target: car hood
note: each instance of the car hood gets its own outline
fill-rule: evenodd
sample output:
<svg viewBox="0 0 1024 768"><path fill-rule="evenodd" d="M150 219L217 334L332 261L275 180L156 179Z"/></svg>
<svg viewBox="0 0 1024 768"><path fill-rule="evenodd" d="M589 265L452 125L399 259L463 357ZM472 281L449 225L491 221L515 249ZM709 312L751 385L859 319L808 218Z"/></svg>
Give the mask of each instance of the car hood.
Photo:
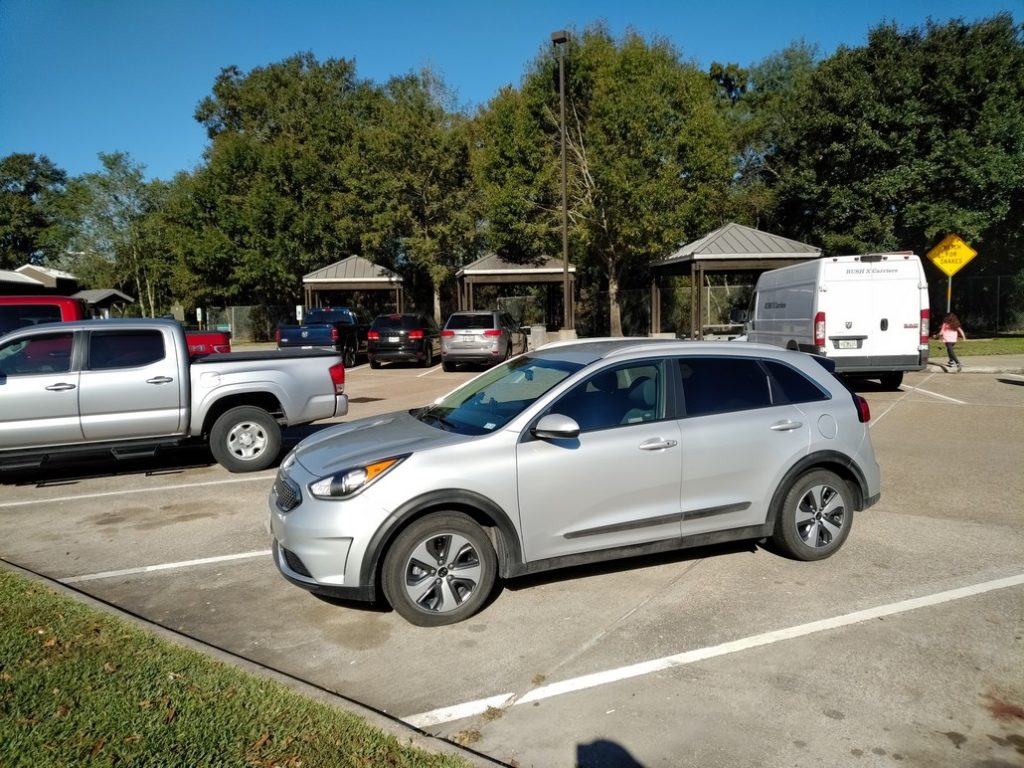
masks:
<svg viewBox="0 0 1024 768"><path fill-rule="evenodd" d="M333 426L304 439L293 451L294 459L312 475L322 476L350 467L393 456L465 441L473 438L449 432L423 423L408 412L400 411Z"/></svg>

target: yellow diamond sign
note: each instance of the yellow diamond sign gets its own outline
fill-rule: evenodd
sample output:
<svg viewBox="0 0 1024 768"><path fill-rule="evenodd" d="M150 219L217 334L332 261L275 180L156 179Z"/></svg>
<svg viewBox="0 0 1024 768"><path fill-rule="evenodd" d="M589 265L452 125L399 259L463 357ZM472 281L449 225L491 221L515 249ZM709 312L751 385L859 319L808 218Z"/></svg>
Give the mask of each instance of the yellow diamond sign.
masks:
<svg viewBox="0 0 1024 768"><path fill-rule="evenodd" d="M958 236L954 234L949 234L941 242L928 252L927 256L944 274L951 277L976 256L977 252Z"/></svg>

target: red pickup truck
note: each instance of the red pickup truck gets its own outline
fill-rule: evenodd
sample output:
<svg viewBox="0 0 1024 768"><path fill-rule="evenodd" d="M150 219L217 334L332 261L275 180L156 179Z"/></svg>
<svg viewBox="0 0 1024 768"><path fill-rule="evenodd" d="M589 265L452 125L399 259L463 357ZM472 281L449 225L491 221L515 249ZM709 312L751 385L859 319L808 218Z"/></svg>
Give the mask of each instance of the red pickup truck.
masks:
<svg viewBox="0 0 1024 768"><path fill-rule="evenodd" d="M34 296L0 296L0 336L22 327L43 323L82 320L90 317L87 303L83 300L71 297L50 295L36 295ZM230 334L218 331L186 331L186 339L189 355L193 358L208 354L231 351Z"/></svg>

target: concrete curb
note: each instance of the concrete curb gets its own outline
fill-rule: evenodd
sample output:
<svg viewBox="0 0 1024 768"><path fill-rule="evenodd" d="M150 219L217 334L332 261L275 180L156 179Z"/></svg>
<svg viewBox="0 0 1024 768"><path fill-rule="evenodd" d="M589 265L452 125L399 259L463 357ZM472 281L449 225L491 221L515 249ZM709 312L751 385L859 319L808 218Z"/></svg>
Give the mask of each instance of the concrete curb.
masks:
<svg viewBox="0 0 1024 768"><path fill-rule="evenodd" d="M60 582L0 558L0 567L47 586L59 593L95 609L132 623L161 638L182 647L198 652L249 673L271 679L307 697L344 710L362 719L372 726L392 736L403 745L415 747L429 753L456 756L475 768L509 768L508 764L424 732L396 718L326 689L312 685L298 678L263 665L183 633L178 632L112 605Z"/></svg>
<svg viewBox="0 0 1024 768"><path fill-rule="evenodd" d="M965 362L960 371L956 371L946 364L929 361L928 365L937 368L946 373L996 374L1024 375L1024 366L1016 366L1012 365L1004 366L995 366L989 365L973 366Z"/></svg>

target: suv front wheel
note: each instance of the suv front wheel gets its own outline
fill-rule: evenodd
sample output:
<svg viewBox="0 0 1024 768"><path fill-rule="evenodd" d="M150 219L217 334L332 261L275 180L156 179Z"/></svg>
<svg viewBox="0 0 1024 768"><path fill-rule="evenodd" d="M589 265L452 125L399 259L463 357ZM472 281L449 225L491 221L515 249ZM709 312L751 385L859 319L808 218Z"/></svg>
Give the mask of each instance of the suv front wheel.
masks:
<svg viewBox="0 0 1024 768"><path fill-rule="evenodd" d="M399 534L388 550L383 564L382 585L385 596L397 613L414 625L429 627L455 623L470 617L481 609L491 593L496 581L497 559L491 543L483 529L467 515L455 512L437 512L415 521Z"/></svg>

